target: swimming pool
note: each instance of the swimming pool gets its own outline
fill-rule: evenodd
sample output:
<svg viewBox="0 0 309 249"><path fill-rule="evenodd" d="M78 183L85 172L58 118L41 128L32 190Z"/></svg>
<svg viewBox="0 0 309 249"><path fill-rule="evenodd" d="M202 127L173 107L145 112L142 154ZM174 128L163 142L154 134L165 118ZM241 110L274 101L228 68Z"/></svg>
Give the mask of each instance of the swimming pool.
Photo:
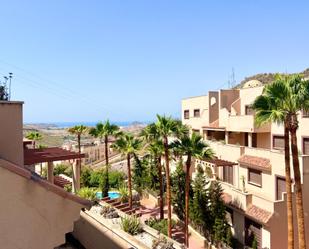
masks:
<svg viewBox="0 0 309 249"><path fill-rule="evenodd" d="M115 199L120 197L120 196L119 192L111 191L110 192L109 190L108 195L110 198L111 199ZM102 199L102 192L98 192L97 191L96 196L98 199Z"/></svg>

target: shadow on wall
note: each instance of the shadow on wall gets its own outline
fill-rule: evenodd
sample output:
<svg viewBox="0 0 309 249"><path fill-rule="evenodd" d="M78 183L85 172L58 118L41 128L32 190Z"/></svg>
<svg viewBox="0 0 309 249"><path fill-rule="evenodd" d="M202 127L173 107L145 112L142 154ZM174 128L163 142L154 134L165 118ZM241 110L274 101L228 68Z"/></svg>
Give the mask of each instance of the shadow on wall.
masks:
<svg viewBox="0 0 309 249"><path fill-rule="evenodd" d="M115 234L110 230L99 223L92 218L88 216L81 212L81 216L79 220L75 222L74 227L73 235L85 248L90 249L116 249L131 248L131 245L122 240Z"/></svg>

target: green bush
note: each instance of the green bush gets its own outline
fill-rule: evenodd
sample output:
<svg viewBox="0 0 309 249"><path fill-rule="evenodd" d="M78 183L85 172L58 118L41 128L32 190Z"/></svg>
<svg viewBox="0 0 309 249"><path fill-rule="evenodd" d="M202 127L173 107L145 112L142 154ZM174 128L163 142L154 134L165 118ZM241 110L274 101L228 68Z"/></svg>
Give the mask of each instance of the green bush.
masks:
<svg viewBox="0 0 309 249"><path fill-rule="evenodd" d="M68 192L72 192L72 184L70 183L71 184L67 184L64 186L64 190Z"/></svg>
<svg viewBox="0 0 309 249"><path fill-rule="evenodd" d="M129 198L129 194L128 189L124 186L122 187L120 187L118 191L119 191L120 197L121 202L124 203L128 202Z"/></svg>
<svg viewBox="0 0 309 249"><path fill-rule="evenodd" d="M119 171L110 171L109 174L109 184L111 188L113 188L117 189L122 185L123 185L125 178L125 174L123 172Z"/></svg>
<svg viewBox="0 0 309 249"><path fill-rule="evenodd" d="M106 197L108 196L109 186L109 181L106 169L104 169L104 171L102 173L100 184L100 188L102 193L102 197Z"/></svg>
<svg viewBox="0 0 309 249"><path fill-rule="evenodd" d="M64 164L61 164L57 165L54 167L53 174L56 175L65 174L66 170L67 170L68 166Z"/></svg>
<svg viewBox="0 0 309 249"><path fill-rule="evenodd" d="M92 188L84 187L82 188L78 191L77 195L81 197L89 200L94 201L97 199L96 196L96 194L97 190Z"/></svg>
<svg viewBox="0 0 309 249"><path fill-rule="evenodd" d="M86 187L91 187L90 184L91 175L93 171L90 167L86 166L84 166L83 168L82 166L81 172L81 176L80 178L81 182L81 186Z"/></svg>
<svg viewBox="0 0 309 249"><path fill-rule="evenodd" d="M122 218L121 219L121 228L126 232L132 235L135 235L141 232L142 230L142 228L141 223L139 218L135 216L126 216Z"/></svg>
<svg viewBox="0 0 309 249"><path fill-rule="evenodd" d="M256 236L254 236L252 243L252 247L251 245L252 249L257 249L258 247L258 242L256 238Z"/></svg>
<svg viewBox="0 0 309 249"><path fill-rule="evenodd" d="M153 228L154 229L167 236L168 234L168 221L169 220L165 219L162 220L151 217L150 219L146 221L146 224ZM172 220L172 228L175 227L176 223L175 220Z"/></svg>
<svg viewBox="0 0 309 249"><path fill-rule="evenodd" d="M102 181L102 171L93 171L91 174L89 183L89 187L94 187L98 188L100 185Z"/></svg>

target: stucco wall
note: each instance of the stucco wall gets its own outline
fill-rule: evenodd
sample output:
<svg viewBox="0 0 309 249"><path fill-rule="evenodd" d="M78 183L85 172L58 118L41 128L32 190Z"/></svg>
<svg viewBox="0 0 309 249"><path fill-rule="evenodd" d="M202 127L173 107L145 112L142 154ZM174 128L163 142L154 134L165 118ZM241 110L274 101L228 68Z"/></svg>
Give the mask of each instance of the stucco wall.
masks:
<svg viewBox="0 0 309 249"><path fill-rule="evenodd" d="M208 117L209 119L208 110L208 96L204 95L206 96L200 96L184 99L182 101L182 120L184 124L188 125L194 129L201 130L203 125L204 126L205 126L209 124L209 122ZM194 117L194 109L199 109L200 111L200 117ZM184 119L184 110L189 110L189 119Z"/></svg>
<svg viewBox="0 0 309 249"><path fill-rule="evenodd" d="M46 189L33 181L16 174L4 168L0 167L0 222L0 242L1 248L10 249L50 249L63 243L65 238L65 233L69 232L73 230L73 221L78 219L80 210L82 207L80 204L64 198Z"/></svg>
<svg viewBox="0 0 309 249"><path fill-rule="evenodd" d="M22 166L23 164L23 138L22 129L23 125L22 116L22 108L23 102L18 102L0 101L0 115L1 119L0 126L0 157L15 164Z"/></svg>

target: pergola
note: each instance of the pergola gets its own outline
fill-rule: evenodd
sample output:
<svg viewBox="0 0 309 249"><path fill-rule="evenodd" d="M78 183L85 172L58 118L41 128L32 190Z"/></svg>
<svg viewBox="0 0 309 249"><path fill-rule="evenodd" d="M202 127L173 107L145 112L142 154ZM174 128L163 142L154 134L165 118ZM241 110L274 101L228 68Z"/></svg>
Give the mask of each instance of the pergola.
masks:
<svg viewBox="0 0 309 249"><path fill-rule="evenodd" d="M202 164L211 168L213 176L215 179L218 173L218 168L221 167L225 167L237 165L239 163L220 159L216 157L215 157L211 159L207 158L203 158L202 160L199 160Z"/></svg>
<svg viewBox="0 0 309 249"><path fill-rule="evenodd" d="M81 168L80 165L79 158L84 158L86 154L81 154L67 150L57 147L32 149L25 147L24 150L24 165L29 166L41 163L47 163L47 179L49 182L54 183L54 179L53 170L54 167L53 162L58 161L69 161L73 160L73 182L72 191L75 192L80 189L80 172Z"/></svg>

